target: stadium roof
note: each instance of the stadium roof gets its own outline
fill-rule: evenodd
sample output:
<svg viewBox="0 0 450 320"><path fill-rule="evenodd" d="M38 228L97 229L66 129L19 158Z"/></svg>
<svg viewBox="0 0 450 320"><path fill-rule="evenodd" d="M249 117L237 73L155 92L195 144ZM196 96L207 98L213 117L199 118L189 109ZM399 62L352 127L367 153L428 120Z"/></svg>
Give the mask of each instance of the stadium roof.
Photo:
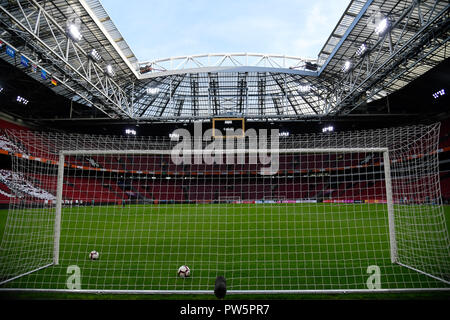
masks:
<svg viewBox="0 0 450 320"><path fill-rule="evenodd" d="M249 53L212 53L142 62L138 60L98 0L63 0L49 1L27 0L0 0L0 40L4 48L9 47L9 51L0 52L0 58L22 70L36 80L45 84L58 94L91 107L94 113L113 119L123 119L157 121L188 121L198 119L204 120L219 116L243 116L250 120L286 120L349 114L366 102L376 100L398 90L438 64L448 58L449 1L352 0L316 58L289 57L273 54Z"/></svg>

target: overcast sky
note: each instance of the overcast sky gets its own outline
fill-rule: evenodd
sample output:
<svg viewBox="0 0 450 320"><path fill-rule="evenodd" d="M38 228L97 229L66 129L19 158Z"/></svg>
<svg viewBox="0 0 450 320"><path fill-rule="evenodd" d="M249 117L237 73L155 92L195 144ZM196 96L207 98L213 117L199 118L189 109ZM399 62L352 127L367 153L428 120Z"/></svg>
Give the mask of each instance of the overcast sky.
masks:
<svg viewBox="0 0 450 320"><path fill-rule="evenodd" d="M303 57L316 58L320 50L336 25L350 1L346 0L206 0L176 0L164 1L142 0L101 0L103 5L117 27L139 60L148 61L169 57L208 53L231 53L238 52L283 54Z"/></svg>

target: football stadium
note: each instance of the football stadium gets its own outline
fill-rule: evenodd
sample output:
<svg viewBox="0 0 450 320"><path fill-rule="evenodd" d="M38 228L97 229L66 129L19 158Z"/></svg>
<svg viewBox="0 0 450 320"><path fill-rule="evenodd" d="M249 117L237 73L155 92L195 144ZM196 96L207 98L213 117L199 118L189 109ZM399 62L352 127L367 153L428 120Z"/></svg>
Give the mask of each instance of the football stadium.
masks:
<svg viewBox="0 0 450 320"><path fill-rule="evenodd" d="M450 297L450 97L449 1L435 0L349 0L315 57L245 52L209 53L144 60L138 59L106 10L107 0L0 0L0 295L89 299L93 296L162 297L173 299L216 297L286 298L343 296L372 297Z"/></svg>

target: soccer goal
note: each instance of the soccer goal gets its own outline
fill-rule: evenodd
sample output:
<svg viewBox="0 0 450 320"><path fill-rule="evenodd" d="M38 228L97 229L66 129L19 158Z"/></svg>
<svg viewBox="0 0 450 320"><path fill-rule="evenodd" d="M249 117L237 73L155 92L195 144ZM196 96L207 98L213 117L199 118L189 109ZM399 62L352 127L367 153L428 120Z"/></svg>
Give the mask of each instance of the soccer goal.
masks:
<svg viewBox="0 0 450 320"><path fill-rule="evenodd" d="M276 148L256 148L247 141L232 149L211 148L211 141L202 141L201 148L179 149L179 143L161 138L110 137L11 131L8 137L20 152L11 152L13 166L7 185L14 192L2 238L0 262L0 290L59 290L95 292L190 293L212 293L216 276L225 276L229 293L373 292L407 290L448 290L450 286L450 244L440 195L437 151L439 126L434 125L350 132L294 136L277 141ZM189 266L189 276L179 277L180 266Z"/></svg>

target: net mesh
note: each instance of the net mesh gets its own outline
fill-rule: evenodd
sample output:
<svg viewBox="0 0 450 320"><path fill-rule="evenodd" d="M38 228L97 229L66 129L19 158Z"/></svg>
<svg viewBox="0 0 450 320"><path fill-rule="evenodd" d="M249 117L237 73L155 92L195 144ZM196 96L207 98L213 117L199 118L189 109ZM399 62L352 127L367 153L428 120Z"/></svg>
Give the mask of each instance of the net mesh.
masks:
<svg viewBox="0 0 450 320"><path fill-rule="evenodd" d="M3 233L0 260L0 281L5 288L116 290L211 290L218 275L225 276L229 290L328 290L422 288L448 288L450 277L449 240L440 196L437 152L440 125L431 125L337 133L297 135L277 138L278 155L250 152L251 140L234 139L227 147L238 147L240 151L229 154L204 152L211 149L211 141L197 141L203 151L175 162L173 151L181 143L168 138L103 136L15 131L8 131L13 162L12 171L1 171L1 182L14 192ZM57 197L59 154L67 150L62 182L62 202L59 248L55 253L55 217ZM389 227L388 200L383 152L373 148L385 148L389 150L393 213L395 232ZM176 276L180 265L188 265L192 276L182 279ZM397 249L395 264L391 262L393 235ZM91 261L88 254L94 250L99 252L99 260ZM276 169L267 175L263 169L270 166ZM59 258L58 265L53 265L56 253ZM266 146L273 146L273 137Z"/></svg>

